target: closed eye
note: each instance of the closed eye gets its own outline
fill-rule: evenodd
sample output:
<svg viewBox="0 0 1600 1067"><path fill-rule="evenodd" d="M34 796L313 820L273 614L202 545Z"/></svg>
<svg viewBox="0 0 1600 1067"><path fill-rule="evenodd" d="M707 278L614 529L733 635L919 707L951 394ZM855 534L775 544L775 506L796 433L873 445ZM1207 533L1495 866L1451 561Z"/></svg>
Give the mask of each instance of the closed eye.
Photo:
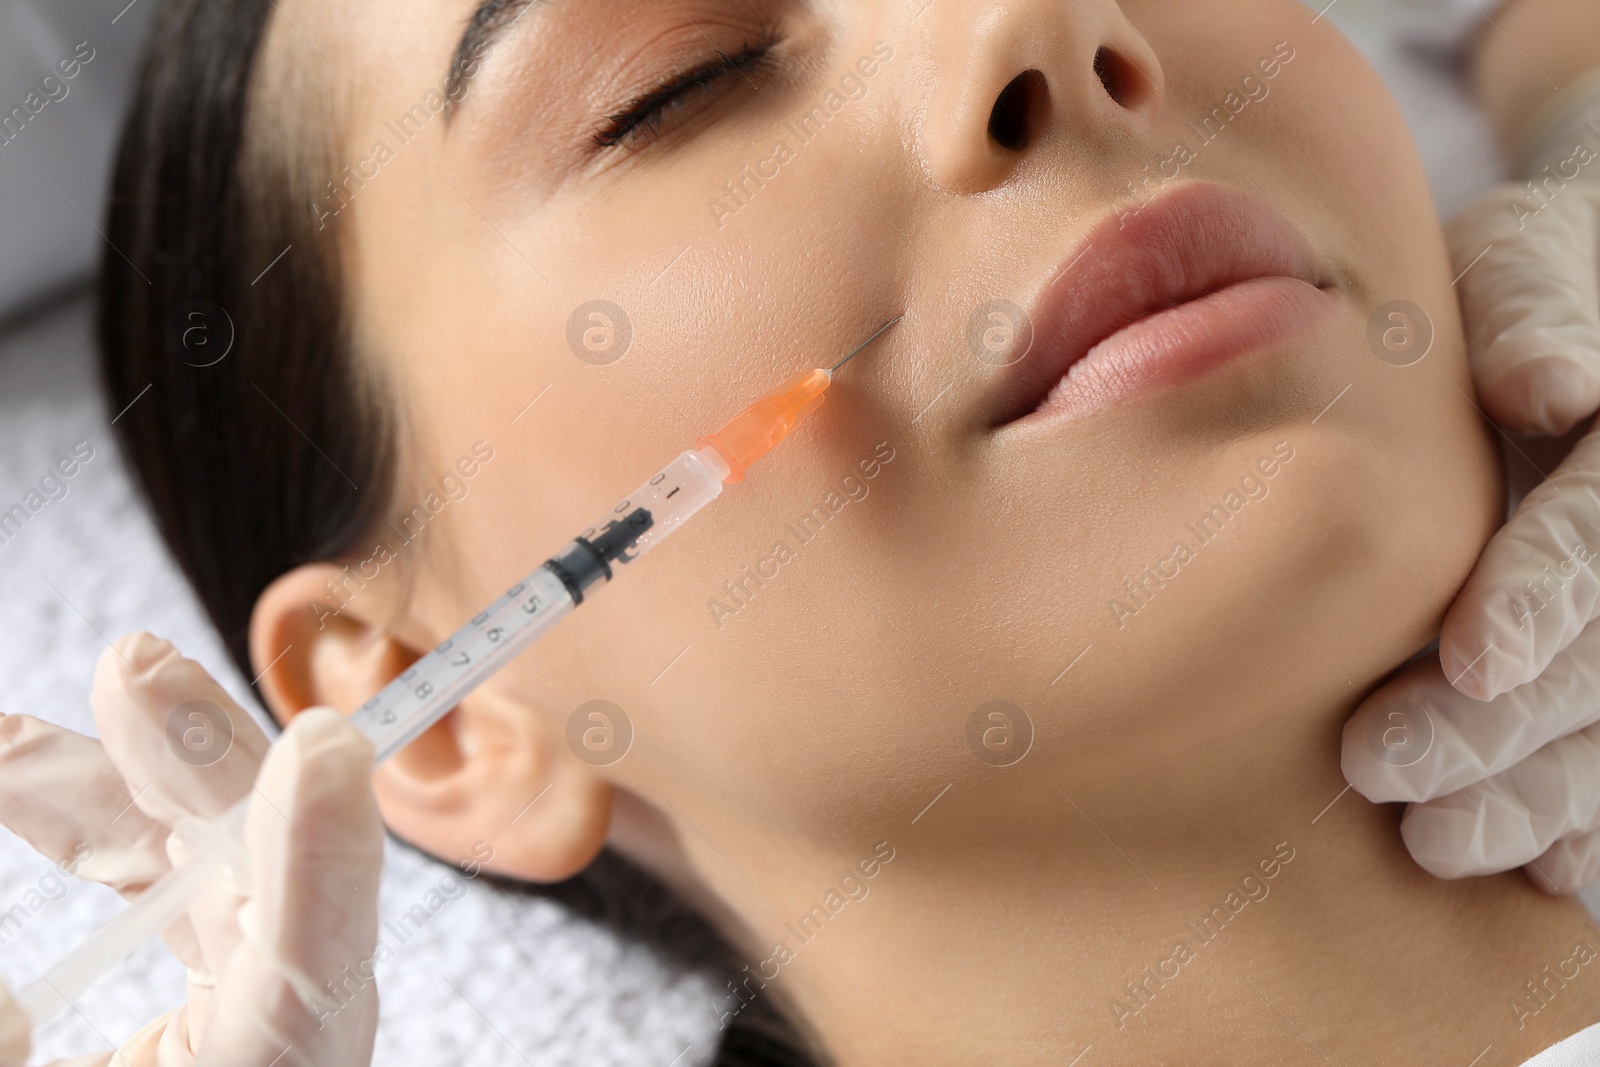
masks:
<svg viewBox="0 0 1600 1067"><path fill-rule="evenodd" d="M636 98L619 112L608 117L594 135L594 143L602 149L623 145L635 148L659 138L664 124L694 104L697 100L714 92L731 75L737 74L747 79L751 73L761 71L779 42L775 36L753 45L747 44L736 54L719 53L715 59L695 69L675 75L654 89Z"/></svg>

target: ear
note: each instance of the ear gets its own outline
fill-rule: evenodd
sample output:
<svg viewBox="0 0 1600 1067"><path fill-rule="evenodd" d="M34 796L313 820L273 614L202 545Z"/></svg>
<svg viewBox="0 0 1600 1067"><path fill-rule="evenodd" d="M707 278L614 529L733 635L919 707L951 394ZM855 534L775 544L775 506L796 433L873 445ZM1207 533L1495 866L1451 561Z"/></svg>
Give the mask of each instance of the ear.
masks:
<svg viewBox="0 0 1600 1067"><path fill-rule="evenodd" d="M385 821L397 835L443 860L470 862L503 875L539 882L560 881L584 869L603 847L609 827L613 787L567 750L564 729L544 715L490 686L483 686L374 773L374 787ZM419 621L409 621L418 632L409 639L397 635L390 623L400 607L385 588L400 583L361 583L345 569L321 563L302 566L276 580L255 603L249 634L250 653L266 703L280 724L311 706L330 706L346 713L359 707L438 642Z"/></svg>

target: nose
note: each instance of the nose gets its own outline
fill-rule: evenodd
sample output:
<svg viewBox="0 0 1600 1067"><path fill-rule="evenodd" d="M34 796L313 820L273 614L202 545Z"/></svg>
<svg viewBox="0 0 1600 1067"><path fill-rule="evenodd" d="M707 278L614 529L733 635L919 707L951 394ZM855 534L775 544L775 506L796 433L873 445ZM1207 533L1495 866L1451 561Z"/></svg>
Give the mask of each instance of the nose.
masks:
<svg viewBox="0 0 1600 1067"><path fill-rule="evenodd" d="M932 178L942 187L954 193L980 193L1003 183L1038 146L1058 136L1086 146L1122 143L1145 127L1161 107L1165 89L1161 65L1149 43L1127 19L1116 0L939 0L925 11L935 38L930 53L951 58L938 75L922 134L923 150Z"/></svg>

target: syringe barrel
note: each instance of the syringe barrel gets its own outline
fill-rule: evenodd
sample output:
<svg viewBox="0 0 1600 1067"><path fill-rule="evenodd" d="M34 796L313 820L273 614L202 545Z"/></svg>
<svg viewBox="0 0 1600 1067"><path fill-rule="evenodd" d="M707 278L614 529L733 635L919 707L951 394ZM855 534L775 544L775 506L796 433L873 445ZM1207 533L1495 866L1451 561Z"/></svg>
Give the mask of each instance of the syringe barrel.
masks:
<svg viewBox="0 0 1600 1067"><path fill-rule="evenodd" d="M374 742L380 762L419 736L485 679L499 670L582 602L588 590L613 578L617 564L627 564L657 545L721 493L726 470L716 453L686 452L580 534L567 547L467 623L448 640L421 658L353 714L352 721Z"/></svg>
<svg viewBox="0 0 1600 1067"><path fill-rule="evenodd" d="M561 551L415 663L355 712L351 721L375 744L377 761L382 762L427 730L482 682L500 670L581 603L589 590L614 578L617 566L629 563L662 542L720 494L729 468L713 449L685 452L581 533Z"/></svg>
<svg viewBox="0 0 1600 1067"><path fill-rule="evenodd" d="M624 500L578 534L578 542L595 547L606 566L596 566L604 582L616 574L615 562L626 566L665 540L719 496L732 470L715 448L700 448L682 454Z"/></svg>
<svg viewBox="0 0 1600 1067"><path fill-rule="evenodd" d="M352 715L351 720L375 745L377 762L385 760L427 730L475 688L518 656L519 652L572 611L577 604L559 575L547 563L509 590L433 650L421 657Z"/></svg>
<svg viewBox="0 0 1600 1067"><path fill-rule="evenodd" d="M620 524L629 527L631 544L627 551L617 556L612 562L630 563L661 543L691 517L718 497L732 472L726 460L713 448L703 447L685 452L581 533L580 540L597 543ZM647 522L638 517L641 511L649 514Z"/></svg>

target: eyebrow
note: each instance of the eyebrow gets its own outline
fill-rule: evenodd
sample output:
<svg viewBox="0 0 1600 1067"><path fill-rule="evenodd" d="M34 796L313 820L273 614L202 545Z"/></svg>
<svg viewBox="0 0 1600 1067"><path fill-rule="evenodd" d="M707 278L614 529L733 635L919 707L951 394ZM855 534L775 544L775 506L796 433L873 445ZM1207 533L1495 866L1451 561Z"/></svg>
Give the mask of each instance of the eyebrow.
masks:
<svg viewBox="0 0 1600 1067"><path fill-rule="evenodd" d="M446 121L464 97L468 81L477 73L475 69L469 73L468 69L478 63L510 30L530 8L547 0L481 0L465 29L452 59L446 85Z"/></svg>

